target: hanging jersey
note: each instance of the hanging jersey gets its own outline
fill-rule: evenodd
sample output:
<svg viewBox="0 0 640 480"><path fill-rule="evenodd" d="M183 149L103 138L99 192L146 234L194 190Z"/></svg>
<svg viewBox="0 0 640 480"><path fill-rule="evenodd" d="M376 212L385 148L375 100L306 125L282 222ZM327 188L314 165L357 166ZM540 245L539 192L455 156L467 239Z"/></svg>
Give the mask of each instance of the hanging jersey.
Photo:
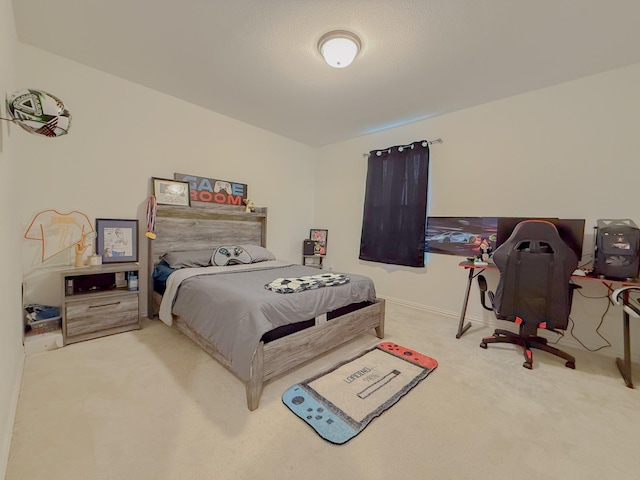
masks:
<svg viewBox="0 0 640 480"><path fill-rule="evenodd" d="M84 214L78 211L74 211L67 213L61 213L55 210L46 210L36 214L24 235L24 239L35 240L40 240L42 247L42 262L71 247L81 242L87 236L92 236L95 231L88 217Z"/></svg>

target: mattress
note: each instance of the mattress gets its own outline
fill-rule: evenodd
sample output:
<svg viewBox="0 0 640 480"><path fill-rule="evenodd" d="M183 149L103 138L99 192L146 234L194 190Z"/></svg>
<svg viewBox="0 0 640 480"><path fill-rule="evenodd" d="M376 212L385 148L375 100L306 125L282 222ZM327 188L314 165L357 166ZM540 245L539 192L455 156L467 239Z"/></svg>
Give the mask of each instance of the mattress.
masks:
<svg viewBox="0 0 640 480"><path fill-rule="evenodd" d="M169 275L160 310L160 319L171 325L172 314L180 316L192 329L209 342L227 359L232 370L245 382L249 379L252 356L258 343L267 332L286 331L288 325L301 324L292 328L302 328L301 323L354 304L359 305L375 302L375 289L372 280L362 275L346 274L350 280L345 284L293 293L278 293L265 289L265 285L279 278L291 278L319 274L317 269L275 260L255 264L181 269Z"/></svg>
<svg viewBox="0 0 640 480"><path fill-rule="evenodd" d="M317 319L313 318L307 320L281 326L267 332L261 337L261 341L267 343L316 325ZM171 268L166 262L162 261L155 266L153 273L153 290L162 295L166 289L166 282L170 274L177 269ZM326 320L328 321L359 309L373 304L373 302L367 301L352 304L326 312Z"/></svg>

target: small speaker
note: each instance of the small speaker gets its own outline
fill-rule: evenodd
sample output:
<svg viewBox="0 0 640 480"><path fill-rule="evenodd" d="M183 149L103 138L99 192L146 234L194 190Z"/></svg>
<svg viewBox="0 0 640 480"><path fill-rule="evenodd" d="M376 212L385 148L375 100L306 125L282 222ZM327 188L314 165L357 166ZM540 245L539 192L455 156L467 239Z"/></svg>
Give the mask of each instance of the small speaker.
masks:
<svg viewBox="0 0 640 480"><path fill-rule="evenodd" d="M303 255L314 255L314 242L311 240L304 240L303 243Z"/></svg>

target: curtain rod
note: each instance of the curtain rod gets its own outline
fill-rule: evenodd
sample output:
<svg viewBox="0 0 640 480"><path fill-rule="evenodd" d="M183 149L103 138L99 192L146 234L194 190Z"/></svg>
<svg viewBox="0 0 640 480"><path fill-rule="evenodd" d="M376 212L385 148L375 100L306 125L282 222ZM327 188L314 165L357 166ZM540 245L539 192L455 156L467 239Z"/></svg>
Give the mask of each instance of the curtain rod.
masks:
<svg viewBox="0 0 640 480"><path fill-rule="evenodd" d="M442 138L436 138L438 139L426 141L427 145L438 144L442 144L443 142ZM403 150L402 149L407 147L411 147L411 144L407 145L398 146L401 152ZM363 157L368 157L370 153L365 153L364 152ZM379 151L383 151L387 149L382 149Z"/></svg>

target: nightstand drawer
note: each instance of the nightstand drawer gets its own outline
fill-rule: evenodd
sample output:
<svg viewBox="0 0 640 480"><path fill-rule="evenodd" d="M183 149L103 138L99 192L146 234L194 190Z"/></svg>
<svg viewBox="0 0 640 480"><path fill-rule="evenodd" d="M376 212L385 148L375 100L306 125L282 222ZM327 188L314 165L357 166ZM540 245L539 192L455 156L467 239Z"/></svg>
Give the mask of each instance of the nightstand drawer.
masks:
<svg viewBox="0 0 640 480"><path fill-rule="evenodd" d="M139 323L138 298L137 293L124 292L110 295L93 295L86 298L66 302L65 309L66 336L71 336L87 334Z"/></svg>

